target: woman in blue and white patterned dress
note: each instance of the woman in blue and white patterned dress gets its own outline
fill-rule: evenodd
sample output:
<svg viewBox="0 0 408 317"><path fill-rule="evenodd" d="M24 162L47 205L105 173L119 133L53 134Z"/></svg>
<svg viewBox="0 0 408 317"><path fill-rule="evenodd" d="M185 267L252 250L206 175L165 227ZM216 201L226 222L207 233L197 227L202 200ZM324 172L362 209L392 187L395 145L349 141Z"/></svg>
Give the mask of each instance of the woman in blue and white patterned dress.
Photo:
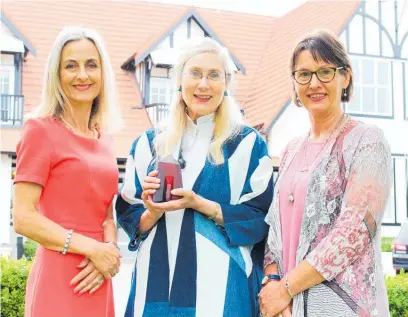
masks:
<svg viewBox="0 0 408 317"><path fill-rule="evenodd" d="M205 38L195 41L191 40L181 52L175 75L178 90L170 107L169 119L161 128L148 130L134 141L126 166L125 182L116 206L119 222L130 237L129 249L136 251L136 259L126 316L159 316L246 317L259 316L257 297L263 275L262 264L265 238L269 229L264 220L272 199L273 186L272 175L272 164L265 142L257 132L244 124L239 108L230 95L234 78L234 65L227 50L211 39ZM151 200L158 182L155 161L172 154L181 164L183 188L172 191L183 199L162 203L155 203Z"/></svg>

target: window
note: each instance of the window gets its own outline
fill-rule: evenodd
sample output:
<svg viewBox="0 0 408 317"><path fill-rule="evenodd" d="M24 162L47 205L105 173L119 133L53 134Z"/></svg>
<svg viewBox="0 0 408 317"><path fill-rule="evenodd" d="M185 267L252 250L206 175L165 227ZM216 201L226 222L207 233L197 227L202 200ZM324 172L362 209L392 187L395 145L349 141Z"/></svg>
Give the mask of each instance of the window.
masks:
<svg viewBox="0 0 408 317"><path fill-rule="evenodd" d="M354 114L382 116L392 116L392 96L391 61L382 59L373 59L353 57L352 61L354 76L354 91L353 96L349 104L346 105L347 112Z"/></svg>
<svg viewBox="0 0 408 317"><path fill-rule="evenodd" d="M171 79L169 78L165 78L151 77L150 82L150 96L149 103L164 103L169 104L171 100L172 90L171 83Z"/></svg>
<svg viewBox="0 0 408 317"><path fill-rule="evenodd" d="M14 70L12 69L3 68L1 65L0 70L0 90L1 94L9 95L13 95L14 93Z"/></svg>
<svg viewBox="0 0 408 317"><path fill-rule="evenodd" d="M14 77L15 73L14 66L4 65L2 59L2 63L0 66L0 121L2 124L6 123L10 123L13 118L14 112L18 110L18 106L16 106L15 102L18 102L18 97L17 100L15 96Z"/></svg>
<svg viewBox="0 0 408 317"><path fill-rule="evenodd" d="M150 99L149 103L152 104L157 103L160 105L152 106L148 107L147 110L148 114L153 125L155 125L161 121L166 117L168 113L168 105L171 100L172 92L171 79L167 78L151 77L150 80Z"/></svg>
<svg viewBox="0 0 408 317"><path fill-rule="evenodd" d="M385 210L383 218L383 223L388 223L392 224L397 223L402 223L408 216L408 160L407 156L400 155L396 156L393 156L392 163L393 161L393 182L391 190Z"/></svg>
<svg viewBox="0 0 408 317"><path fill-rule="evenodd" d="M14 55L10 54L1 54L0 75L0 94L14 95L14 75L15 71L14 64Z"/></svg>

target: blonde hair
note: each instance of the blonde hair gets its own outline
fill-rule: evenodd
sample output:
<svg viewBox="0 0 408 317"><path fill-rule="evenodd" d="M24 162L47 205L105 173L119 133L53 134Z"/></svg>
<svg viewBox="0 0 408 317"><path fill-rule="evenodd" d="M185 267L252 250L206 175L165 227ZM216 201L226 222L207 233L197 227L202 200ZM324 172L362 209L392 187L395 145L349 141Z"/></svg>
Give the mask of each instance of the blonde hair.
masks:
<svg viewBox="0 0 408 317"><path fill-rule="evenodd" d="M93 101L89 125L107 129L111 132L118 129L122 123L117 105L116 86L113 71L107 51L101 37L95 30L81 27L72 26L63 28L57 37L51 49L45 72L43 85L42 102L28 117L60 116L63 112L68 110L65 105L70 105L70 101L64 93L60 82L59 69L61 60L62 50L68 42L86 39L94 43L100 55L102 72L102 80L101 91L97 98Z"/></svg>
<svg viewBox="0 0 408 317"><path fill-rule="evenodd" d="M186 62L193 57L203 53L210 52L217 54L223 62L226 78L226 91L229 95L223 97L223 99L215 112L213 137L210 145L209 154L209 158L212 163L219 164L225 163L222 148L223 144L234 137L239 133L244 122L239 106L231 95L235 82L235 66L227 50L215 41L207 37L190 39L185 46L181 49L179 58L174 68L174 72L176 92L169 107L169 117L159 126L160 133L156 139L156 147L159 159L171 154L182 139L187 123L187 119L185 110L186 106L181 93L177 90L181 85L181 78Z"/></svg>

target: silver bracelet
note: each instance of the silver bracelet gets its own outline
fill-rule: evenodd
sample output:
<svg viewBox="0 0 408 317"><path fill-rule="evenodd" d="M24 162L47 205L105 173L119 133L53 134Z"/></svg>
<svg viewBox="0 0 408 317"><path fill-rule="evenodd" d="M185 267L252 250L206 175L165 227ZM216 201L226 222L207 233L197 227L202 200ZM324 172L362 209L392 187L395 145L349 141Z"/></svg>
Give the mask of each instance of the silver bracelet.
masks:
<svg viewBox="0 0 408 317"><path fill-rule="evenodd" d="M67 234L65 241L64 247L62 251L58 251L59 254L61 254L65 255L67 253L72 236L73 232L73 229L70 229Z"/></svg>
<svg viewBox="0 0 408 317"><path fill-rule="evenodd" d="M287 291L287 292L291 299L295 298L294 297L291 291L290 292L288 277L286 274L285 279L285 287Z"/></svg>
<svg viewBox="0 0 408 317"><path fill-rule="evenodd" d="M216 217L221 211L221 207L218 203L214 203L216 204L216 210L214 214L211 216L207 218L210 220L214 220Z"/></svg>

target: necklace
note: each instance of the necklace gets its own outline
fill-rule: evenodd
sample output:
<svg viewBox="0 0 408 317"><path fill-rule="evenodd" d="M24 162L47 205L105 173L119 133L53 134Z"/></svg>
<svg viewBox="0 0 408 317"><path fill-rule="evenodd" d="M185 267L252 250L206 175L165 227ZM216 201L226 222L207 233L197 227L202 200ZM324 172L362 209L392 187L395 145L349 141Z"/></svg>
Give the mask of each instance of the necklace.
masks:
<svg viewBox="0 0 408 317"><path fill-rule="evenodd" d="M71 125L61 116L59 116L60 121L72 132L77 135L79 135ZM91 129L92 133L93 131L93 137L91 138L96 139L98 138L97 132L98 133L95 128Z"/></svg>
<svg viewBox="0 0 408 317"><path fill-rule="evenodd" d="M338 121L335 126L330 132L328 136L323 143L323 144L317 154L314 158L310 165L306 164L305 168L303 168L299 171L304 172L308 171L311 166L313 166L314 163L317 158L323 150L325 147L328 141L340 125L343 120L343 126L339 134L343 131L345 127L346 127L349 120L349 116L347 114L343 113L343 114ZM291 187L290 193L288 197L289 202L293 203L295 201L294 192L295 189L299 182L301 178L302 177L299 177L294 185L293 184L295 178L297 173L297 171L296 171L293 178L291 182L290 189ZM306 154L311 131L309 131L308 135L305 141L305 146L303 156L303 160L299 161L297 167L298 171L302 161L306 163Z"/></svg>
<svg viewBox="0 0 408 317"><path fill-rule="evenodd" d="M178 158L178 162L180 166L181 169L184 169L186 166L186 162L183 156L182 149L182 143L180 146Z"/></svg>
<svg viewBox="0 0 408 317"><path fill-rule="evenodd" d="M310 166L311 166L313 165L316 159L319 155L334 132L338 128L340 124L343 120L345 117L347 120L347 116L344 112L343 114L337 122L335 126L330 132L329 134L324 141L322 146L320 150L317 154L313 160L310 164L310 165L307 162L307 154L309 143L311 133L311 129L309 132L306 141L303 158L303 162L305 162L306 163L304 167L301 170L301 172L305 172L309 170Z"/></svg>

